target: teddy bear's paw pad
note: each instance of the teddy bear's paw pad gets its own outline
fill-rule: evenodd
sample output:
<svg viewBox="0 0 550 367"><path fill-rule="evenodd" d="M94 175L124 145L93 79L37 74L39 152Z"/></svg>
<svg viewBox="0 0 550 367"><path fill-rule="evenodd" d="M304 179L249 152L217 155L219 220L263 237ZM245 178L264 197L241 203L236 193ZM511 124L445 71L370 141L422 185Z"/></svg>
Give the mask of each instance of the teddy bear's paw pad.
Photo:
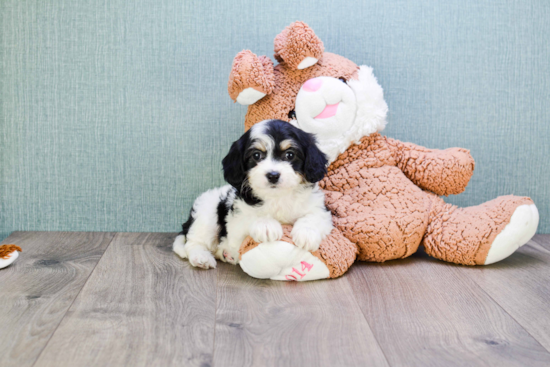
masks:
<svg viewBox="0 0 550 367"><path fill-rule="evenodd" d="M204 269L216 268L216 261L213 255L209 251L202 249L195 248L189 251L189 261L193 267L198 267Z"/></svg>
<svg viewBox="0 0 550 367"><path fill-rule="evenodd" d="M17 251L15 251L5 256L5 258L0 257L0 269L4 268L10 265L19 257L19 252Z"/></svg>
<svg viewBox="0 0 550 367"><path fill-rule="evenodd" d="M255 278L262 279L301 281L324 279L328 278L330 273L328 267L318 258L313 255L309 252L287 242L281 241L267 243L263 243L243 254L239 263L244 272Z"/></svg>
<svg viewBox="0 0 550 367"><path fill-rule="evenodd" d="M534 204L518 206L514 212L508 224L501 233L498 234L492 244L485 261L485 265L493 264L504 259L509 256L533 237L536 232L539 220L539 212Z"/></svg>

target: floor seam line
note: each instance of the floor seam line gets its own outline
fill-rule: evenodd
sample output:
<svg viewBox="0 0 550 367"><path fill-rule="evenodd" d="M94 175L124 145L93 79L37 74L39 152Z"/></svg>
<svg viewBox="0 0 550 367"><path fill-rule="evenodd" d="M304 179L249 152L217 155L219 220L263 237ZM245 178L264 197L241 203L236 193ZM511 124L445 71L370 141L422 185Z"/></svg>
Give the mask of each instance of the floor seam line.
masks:
<svg viewBox="0 0 550 367"><path fill-rule="evenodd" d="M63 316L58 323L42 349L35 360L31 366L33 366L37 363L43 352L47 347L60 325L65 318L67 313L70 309L80 294L94 272L97 266L100 262L107 251L118 234L118 232L114 232L113 236L93 268L90 273L86 280L64 313Z"/></svg>
<svg viewBox="0 0 550 367"><path fill-rule="evenodd" d="M370 330L382 354L388 366L392 366L389 361L384 350L383 349L370 324L363 311L353 291L353 287L348 277L346 277L346 280L352 292L353 299L356 305L359 309L363 318L369 327Z"/></svg>
<svg viewBox="0 0 550 367"><path fill-rule="evenodd" d="M218 302L217 304L218 296L219 276L219 270L217 266L216 267L216 288L215 286L216 292L215 303L214 324L213 340L212 359L212 367L214 364L215 349L216 337L216 330L217 316Z"/></svg>

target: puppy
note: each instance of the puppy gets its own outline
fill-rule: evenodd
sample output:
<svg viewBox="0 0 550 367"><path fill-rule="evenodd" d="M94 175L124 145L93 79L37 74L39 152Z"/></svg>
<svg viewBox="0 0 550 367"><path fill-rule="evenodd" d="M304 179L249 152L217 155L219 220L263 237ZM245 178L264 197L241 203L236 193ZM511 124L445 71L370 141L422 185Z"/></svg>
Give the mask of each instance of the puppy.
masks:
<svg viewBox="0 0 550 367"><path fill-rule="evenodd" d="M189 259L191 265L207 269L216 267L215 258L234 264L238 264L240 243L249 235L257 242L269 242L281 239L283 232L281 224L293 224L292 237L295 245L308 251L317 250L321 242L332 230L332 218L324 203L324 194L316 185L326 174L327 159L317 146L314 136L280 120L267 120L255 125L231 146L229 153L222 161L224 176L229 185L205 192L194 203L188 221L182 225L182 231L175 239L173 249L180 257Z"/></svg>

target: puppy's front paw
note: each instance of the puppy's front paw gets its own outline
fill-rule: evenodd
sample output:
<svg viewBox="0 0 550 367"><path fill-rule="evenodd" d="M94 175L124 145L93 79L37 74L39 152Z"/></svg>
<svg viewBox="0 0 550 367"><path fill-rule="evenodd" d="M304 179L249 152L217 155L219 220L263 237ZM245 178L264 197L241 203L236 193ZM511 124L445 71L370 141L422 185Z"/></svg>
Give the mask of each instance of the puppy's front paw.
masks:
<svg viewBox="0 0 550 367"><path fill-rule="evenodd" d="M189 262L190 262L192 266L201 268L206 269L212 268L216 268L216 261L213 255L208 251L204 249L196 248L188 251Z"/></svg>
<svg viewBox="0 0 550 367"><path fill-rule="evenodd" d="M292 238L296 246L303 249L307 251L314 251L318 250L323 238L319 230L310 226L304 225L295 224L291 233Z"/></svg>
<svg viewBox="0 0 550 367"><path fill-rule="evenodd" d="M281 239L283 234L283 230L281 224L275 220L270 218L266 219L260 219L255 222L251 225L250 232L250 236L257 242L263 243L277 241Z"/></svg>

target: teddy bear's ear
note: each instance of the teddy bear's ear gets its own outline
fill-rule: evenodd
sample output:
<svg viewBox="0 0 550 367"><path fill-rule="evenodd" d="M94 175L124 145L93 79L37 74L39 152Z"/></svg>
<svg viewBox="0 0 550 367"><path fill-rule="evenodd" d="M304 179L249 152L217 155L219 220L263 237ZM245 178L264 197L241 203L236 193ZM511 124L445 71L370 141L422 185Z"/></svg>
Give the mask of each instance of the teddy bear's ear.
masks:
<svg viewBox="0 0 550 367"><path fill-rule="evenodd" d="M294 69L304 69L313 65L320 59L324 51L324 46L322 41L317 37L312 29L308 25L301 21L297 21L284 29L280 34L276 36L274 43L275 57L279 62L284 63Z"/></svg>
<svg viewBox="0 0 550 367"><path fill-rule="evenodd" d="M259 57L249 50L243 50L234 59L232 69L229 77L228 88L229 95L234 101L244 105L250 105L256 102L267 94L271 93L274 87L274 80L273 63L268 57L264 56Z"/></svg>

